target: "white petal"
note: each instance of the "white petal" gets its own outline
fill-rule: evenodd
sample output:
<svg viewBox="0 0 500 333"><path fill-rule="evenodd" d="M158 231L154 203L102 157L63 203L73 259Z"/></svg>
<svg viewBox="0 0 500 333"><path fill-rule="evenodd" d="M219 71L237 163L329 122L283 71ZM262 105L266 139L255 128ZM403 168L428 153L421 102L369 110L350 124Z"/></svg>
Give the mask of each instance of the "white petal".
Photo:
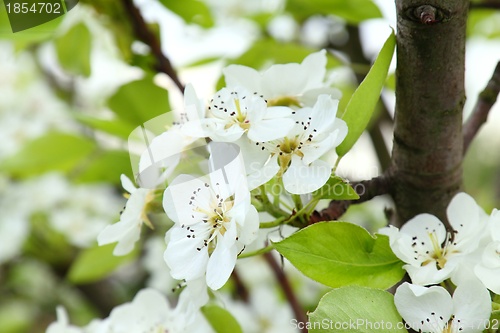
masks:
<svg viewBox="0 0 500 333"><path fill-rule="evenodd" d="M429 235L432 234L436 235L437 244L441 245L444 241L446 237L446 230L444 226L440 220L436 217L430 214L420 214L414 217L409 221L403 225L400 231L412 237L417 237L417 241L421 243L423 242L429 249L433 249L431 239Z"/></svg>
<svg viewBox="0 0 500 333"><path fill-rule="evenodd" d="M235 88L239 86L245 88L252 93L255 92L262 93L261 81L262 79L261 74L252 68L240 65L230 65L222 70L224 75L227 87Z"/></svg>
<svg viewBox="0 0 500 333"><path fill-rule="evenodd" d="M252 164L248 170L247 168L248 175L247 180L250 191L258 187L263 184L267 183L271 178L277 174L280 169L277 160L277 155L275 155L263 166L256 164Z"/></svg>
<svg viewBox="0 0 500 333"><path fill-rule="evenodd" d="M127 192L132 193L136 190L136 188L132 182L125 174L121 174L121 176L120 177L122 186Z"/></svg>
<svg viewBox="0 0 500 333"><path fill-rule="evenodd" d="M239 236L239 240L242 244L247 245L251 243L257 238L259 229L259 214L254 206L250 206L247 212L246 217L242 226Z"/></svg>
<svg viewBox="0 0 500 333"><path fill-rule="evenodd" d="M330 96L334 99L336 99L340 100L342 97L342 93L339 89L328 87L321 87L319 88L309 89L302 94L303 95L299 97L299 100L303 105L308 106L313 106L316 102L318 98L319 95L325 94Z"/></svg>
<svg viewBox="0 0 500 333"><path fill-rule="evenodd" d="M166 189L163 198L163 207L168 217L173 221L180 225L184 224L189 225L200 222L206 215L199 210L195 210L196 207L200 207L204 210L209 210L212 192L203 180L189 175L178 175Z"/></svg>
<svg viewBox="0 0 500 333"><path fill-rule="evenodd" d="M307 75L307 81L304 89L308 89L307 90L320 87L323 83L326 73L326 65L327 63L326 50L322 50L309 55L301 62L301 68Z"/></svg>
<svg viewBox="0 0 500 333"><path fill-rule="evenodd" d="M286 136L295 124L293 120L288 118L279 118L275 119L265 119L253 124L249 130L247 134L249 139L255 142L264 142L273 140L284 137Z"/></svg>
<svg viewBox="0 0 500 333"><path fill-rule="evenodd" d="M454 242L457 243L456 248L459 248L463 252L472 252L477 246L480 239L478 236L483 230L485 224L481 222L481 215L484 213L472 197L465 193L458 193L451 201L447 209L447 215L450 223L456 232Z"/></svg>
<svg viewBox="0 0 500 333"><path fill-rule="evenodd" d="M299 64L295 63L291 63L287 64L278 64L271 66L268 70L263 73L262 86L264 95L266 99L270 99L283 96L296 96L303 92L308 82L308 77L310 74L303 70Z"/></svg>
<svg viewBox="0 0 500 333"><path fill-rule="evenodd" d="M494 209L491 214L489 221L491 235L492 239L496 241L500 241L500 210Z"/></svg>
<svg viewBox="0 0 500 333"><path fill-rule="evenodd" d="M217 244L216 248L208 260L206 278L207 276L207 284L211 289L216 290L220 289L228 280L233 270L236 263L237 255L237 249L235 246L227 247L222 244Z"/></svg>
<svg viewBox="0 0 500 333"><path fill-rule="evenodd" d="M317 160L306 166L298 156L293 156L291 163L287 170L283 176L283 183L286 190L293 194L303 194L312 192L322 187L328 180L331 175L331 168L329 164L321 160Z"/></svg>
<svg viewBox="0 0 500 333"><path fill-rule="evenodd" d="M452 323L455 332L471 333L482 332L486 326L491 313L491 301L489 292L479 281L471 280L465 284L457 286L453 296L454 314L455 316Z"/></svg>
<svg viewBox="0 0 500 333"><path fill-rule="evenodd" d="M406 282L397 288L394 298L395 305L401 315L408 325L417 331L441 333L452 314L453 310L453 304L451 296L444 288L436 286L428 288L410 284Z"/></svg>
<svg viewBox="0 0 500 333"><path fill-rule="evenodd" d="M491 243L484 249L480 263L473 269L476 275L483 283L488 289L492 290L495 294L500 294L500 254L499 256L500 248L500 242L496 241Z"/></svg>
<svg viewBox="0 0 500 333"><path fill-rule="evenodd" d="M206 248L202 248L202 250L198 252L197 247L201 247L202 241L201 241L186 237L186 230L182 228L174 226L170 234L170 240L164 255L164 260L170 268L172 277L179 280L193 280L203 276L206 270L208 259L208 252Z"/></svg>
<svg viewBox="0 0 500 333"><path fill-rule="evenodd" d="M449 278L451 275L455 267L448 262L446 264L444 268L438 270L435 262L431 262L426 265L420 266L410 265L406 265L403 267L408 273L411 279L414 284L423 285L428 285L440 283Z"/></svg>

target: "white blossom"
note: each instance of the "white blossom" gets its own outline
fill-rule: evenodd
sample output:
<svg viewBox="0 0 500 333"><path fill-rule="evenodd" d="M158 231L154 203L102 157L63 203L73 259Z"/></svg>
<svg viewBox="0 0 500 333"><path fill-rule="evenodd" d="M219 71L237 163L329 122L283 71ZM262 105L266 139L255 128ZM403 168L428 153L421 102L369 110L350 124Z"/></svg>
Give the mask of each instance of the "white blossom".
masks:
<svg viewBox="0 0 500 333"><path fill-rule="evenodd" d="M328 94L335 98L340 98L341 94L337 89L330 88L329 84L325 83L326 67L327 62L326 51L322 50L306 57L301 64L296 63L278 64L272 66L261 74L253 68L240 65L231 65L223 69L226 83L228 88L233 88L238 86L245 87L248 91L256 93L263 96L267 101L269 106L275 105L312 106L320 94Z"/></svg>
<svg viewBox="0 0 500 333"><path fill-rule="evenodd" d="M228 279L235 265L238 253L256 238L259 225L258 214L254 206L250 205L250 194L246 185L242 160L239 156L233 162L221 167L213 167L211 173L207 177L196 178L186 175L180 175L165 190L163 204L166 214L176 223L166 235L167 247L165 254L165 260L171 269L171 274L175 279L191 281L206 275L207 286L215 290L223 286ZM209 163L213 166L217 166L217 158L212 154Z"/></svg>
<svg viewBox="0 0 500 333"><path fill-rule="evenodd" d="M410 284L406 282L399 286L395 293L394 300L396 307L403 318L410 327L416 331L420 332L441 333L471 333L482 332L486 326L491 312L491 301L490 296L486 288L479 282L473 280L458 286L451 297L447 290L439 286L434 286L427 288L422 286Z"/></svg>
<svg viewBox="0 0 500 333"><path fill-rule="evenodd" d="M130 193L128 200L118 222L114 224L106 226L99 234L97 238L99 245L103 245L118 242L113 252L114 255L119 256L127 254L133 249L135 242L139 240L143 222L151 227L153 227L146 214L146 207L154 198L153 190L135 187L128 177L121 175L122 187Z"/></svg>
<svg viewBox="0 0 500 333"><path fill-rule="evenodd" d="M167 177L171 177L186 151L192 148L199 147L207 143L197 141L201 135L197 135L202 131L198 121L205 116L205 110L192 85L187 85L184 94L184 107L182 111L177 114L175 111L177 120L164 132L151 140L151 142L147 148L142 154L139 163L139 171L138 180L142 188L153 188L164 181Z"/></svg>
<svg viewBox="0 0 500 333"><path fill-rule="evenodd" d="M208 110L207 118L203 119L201 123L205 131L205 135L215 141L230 142L234 142L240 138L246 133L249 139L253 141L266 141L276 139L285 135L293 126L293 121L286 117L292 114L292 109L285 107L272 107L268 108L265 99L260 95L252 94L244 88L236 87L232 89L224 88L217 92L211 101Z"/></svg>
<svg viewBox="0 0 500 333"><path fill-rule="evenodd" d="M321 95L313 108L305 108L294 111L293 118L296 124L289 133L282 138L266 142L258 142L254 144L269 155L263 166L256 162L250 166L249 179L250 188L254 188L266 182L276 174L283 179L284 188L289 192L295 194L302 194L309 193L318 189L326 183L332 172L332 167L328 162L319 159L342 142L346 136L348 131L346 123L342 120L335 117L338 105L338 101L327 95Z"/></svg>
<svg viewBox="0 0 500 333"><path fill-rule="evenodd" d="M83 330L80 328L69 324L69 320L68 315L66 311L61 305L56 308L57 316L57 321L50 324L45 333L83 333Z"/></svg>
<svg viewBox="0 0 500 333"><path fill-rule="evenodd" d="M460 261L477 248L486 225L486 214L476 203L473 198L464 193L459 193L452 200L447 209L447 217L454 230L454 236L447 232L442 222L434 216L429 214L420 214L410 220L399 230L392 226L381 229L379 233L389 235L391 248L400 259L407 263L404 267L410 276L413 283L423 285L439 283L449 278L459 266Z"/></svg>

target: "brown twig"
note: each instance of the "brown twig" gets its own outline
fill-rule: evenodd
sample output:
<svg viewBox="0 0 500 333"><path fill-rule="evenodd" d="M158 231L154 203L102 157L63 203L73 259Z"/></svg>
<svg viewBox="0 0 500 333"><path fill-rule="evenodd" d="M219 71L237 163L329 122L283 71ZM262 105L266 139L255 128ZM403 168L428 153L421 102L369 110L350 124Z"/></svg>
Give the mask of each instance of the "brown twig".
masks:
<svg viewBox="0 0 500 333"><path fill-rule="evenodd" d="M264 258L273 272L284 294L294 313L296 321L305 324L307 321L307 317L296 296L287 277L278 263L271 252L268 252L263 255ZM307 333L308 331L304 324L304 326L301 330L302 333Z"/></svg>
<svg viewBox="0 0 500 333"><path fill-rule="evenodd" d="M464 143L463 150L464 154L465 154L471 142L474 138L481 127L486 121L489 113L497 98L500 91L500 62L498 62L493 74L486 87L479 95L478 100L471 114L464 125L463 132Z"/></svg>
<svg viewBox="0 0 500 333"><path fill-rule="evenodd" d="M309 220L310 224L322 221L327 221L336 220L347 211L348 207L352 204L357 204L365 202L377 196L390 193L390 179L389 172L387 172L382 175L371 179L357 182L352 182L351 185L356 191L360 197L358 200L332 200L328 207L319 212L314 211Z"/></svg>
<svg viewBox="0 0 500 333"><path fill-rule="evenodd" d="M160 42L156 36L151 32L147 25L138 8L134 5L132 0L122 0L122 2L131 19L132 26L137 37L139 39L150 47L151 51L157 61L155 69L169 76L175 84L183 93L184 87L177 75L169 60L162 51Z"/></svg>

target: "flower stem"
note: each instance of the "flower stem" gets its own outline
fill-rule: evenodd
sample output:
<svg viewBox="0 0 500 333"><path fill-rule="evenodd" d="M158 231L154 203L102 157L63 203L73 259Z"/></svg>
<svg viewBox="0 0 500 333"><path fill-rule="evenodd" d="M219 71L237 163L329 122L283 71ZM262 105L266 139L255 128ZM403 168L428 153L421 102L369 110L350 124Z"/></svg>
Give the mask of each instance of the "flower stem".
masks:
<svg viewBox="0 0 500 333"><path fill-rule="evenodd" d="M254 251L243 253L238 256L238 259L242 259L251 257L267 253L274 249L273 245L269 245L265 247Z"/></svg>
<svg viewBox="0 0 500 333"><path fill-rule="evenodd" d="M286 218L285 216L282 216L273 221L268 222L264 222L260 223L259 227L263 229L266 228L272 228L281 225Z"/></svg>

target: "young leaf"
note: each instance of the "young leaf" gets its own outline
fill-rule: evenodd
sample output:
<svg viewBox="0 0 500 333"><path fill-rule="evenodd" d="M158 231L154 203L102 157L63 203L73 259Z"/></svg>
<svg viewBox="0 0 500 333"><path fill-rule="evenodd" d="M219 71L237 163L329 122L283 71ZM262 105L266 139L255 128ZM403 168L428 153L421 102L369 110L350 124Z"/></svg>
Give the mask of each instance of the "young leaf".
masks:
<svg viewBox="0 0 500 333"><path fill-rule="evenodd" d="M359 199L359 196L349 183L346 182L341 178L337 176L331 176L328 180L324 186L312 193L314 199L323 199L346 200L355 200Z"/></svg>
<svg viewBox="0 0 500 333"><path fill-rule="evenodd" d="M274 244L275 248L297 268L305 275L321 283L334 288L349 285L358 285L384 289L388 288L398 282L404 276L403 263L394 254L389 245L388 237L382 235L372 236L363 228L354 224L345 222L324 222L314 224L299 231L287 238Z"/></svg>
<svg viewBox="0 0 500 333"><path fill-rule="evenodd" d="M137 248L125 256L114 256L112 253L116 244L110 244L102 246L97 246L85 250L79 254L79 255L71 266L67 277L70 282L76 284L81 284L93 282L101 279L109 275L119 266L131 261L137 257L139 253Z"/></svg>
<svg viewBox="0 0 500 333"><path fill-rule="evenodd" d="M108 182L113 184L120 185L120 174L126 174L131 179L133 179L132 175L130 155L127 151L115 150L108 150L104 151L100 151L96 154L94 154L90 157L88 162L81 165L75 178L75 182Z"/></svg>
<svg viewBox="0 0 500 333"><path fill-rule="evenodd" d="M130 125L126 122L120 119L116 119L110 120L97 118L97 117L85 114L79 113L73 113L73 115L77 120L86 125L94 129L102 131L119 137L127 140L129 136L135 127Z"/></svg>
<svg viewBox="0 0 500 333"><path fill-rule="evenodd" d="M403 325L402 320L394 304L393 295L385 291L381 290L357 286L347 286L330 291L322 297L315 311L309 314L310 333L335 333L339 332L362 333L382 332L387 333L402 333L407 332Z"/></svg>
<svg viewBox="0 0 500 333"><path fill-rule="evenodd" d="M347 136L344 140L336 149L338 156L344 156L350 150L367 126L374 111L387 76L389 67L392 59L396 42L396 38L393 31L386 41L372 67L366 77L353 94L347 106L342 118L347 124L348 128L348 132Z"/></svg>
<svg viewBox="0 0 500 333"><path fill-rule="evenodd" d="M61 65L64 69L70 73L87 77L91 74L90 54L91 50L91 36L88 29L84 23L80 23L70 28L63 36L61 36L55 40L55 46L58 58Z"/></svg>
<svg viewBox="0 0 500 333"><path fill-rule="evenodd" d="M168 92L164 89L156 85L151 77L146 78L128 83L120 87L116 93L108 99L108 105L112 111L122 119L135 127L139 126L153 118L170 111Z"/></svg>
<svg viewBox="0 0 500 333"><path fill-rule="evenodd" d="M161 5L162 4L171 11L178 15L187 23L194 23L200 25L201 27L208 28L212 27L214 24L211 14L210 10L206 4L202 1L194 0L185 0L181 1L175 0L160 0Z"/></svg>
<svg viewBox="0 0 500 333"><path fill-rule="evenodd" d="M50 132L43 136L27 143L24 146L19 152L12 156L5 159L0 165L0 171L8 172L15 176L24 177L41 174L45 172L53 170L60 171L68 171L74 167L95 149L95 143L86 138L65 133L55 132Z"/></svg>
<svg viewBox="0 0 500 333"><path fill-rule="evenodd" d="M210 324L216 333L241 333L243 332L239 324L233 316L226 310L218 306L214 305L207 305L203 307L202 306L201 310L203 314Z"/></svg>
<svg viewBox="0 0 500 333"><path fill-rule="evenodd" d="M371 0L317 0L313 1L307 0L290 0L286 2L286 9L291 12L294 17L301 22L314 15L335 15L344 19L349 23L355 25L365 20L373 18L378 18L382 17L382 13L375 3Z"/></svg>

